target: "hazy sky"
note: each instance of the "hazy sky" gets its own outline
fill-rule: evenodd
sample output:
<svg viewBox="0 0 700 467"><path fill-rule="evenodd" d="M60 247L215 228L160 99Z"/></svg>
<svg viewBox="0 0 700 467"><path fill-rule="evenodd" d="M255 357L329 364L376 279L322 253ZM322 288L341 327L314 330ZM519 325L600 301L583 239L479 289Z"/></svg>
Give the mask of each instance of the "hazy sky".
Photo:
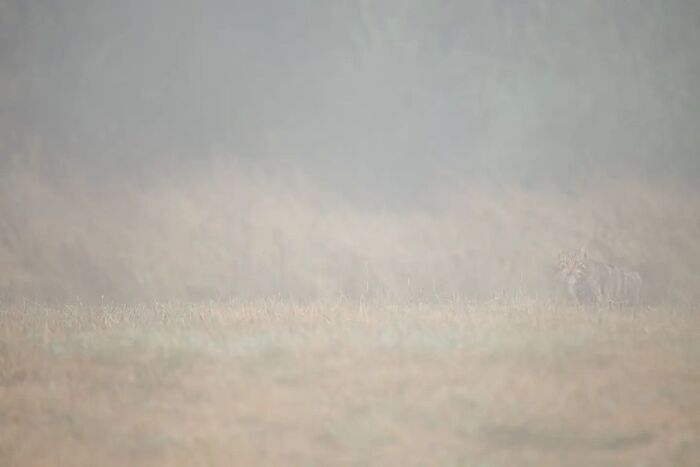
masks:
<svg viewBox="0 0 700 467"><path fill-rule="evenodd" d="M143 160L159 161L163 158L204 159L212 154L258 160L272 166L302 168L330 185L354 189L361 184L401 193L428 187L446 173L496 172L532 178L544 174L571 174L586 166L682 170L685 174L698 174L700 90L700 3L694 1L572 2L537 0L490 2L396 0L344 2L284 1L176 1L0 0L0 125L41 137L43 151L117 167L140 167Z"/></svg>

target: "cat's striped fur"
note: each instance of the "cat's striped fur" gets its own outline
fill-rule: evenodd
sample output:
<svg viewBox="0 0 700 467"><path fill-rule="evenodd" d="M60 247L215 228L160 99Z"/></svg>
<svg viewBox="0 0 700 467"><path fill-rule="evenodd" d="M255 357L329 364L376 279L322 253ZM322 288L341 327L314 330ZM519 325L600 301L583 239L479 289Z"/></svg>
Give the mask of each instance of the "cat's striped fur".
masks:
<svg viewBox="0 0 700 467"><path fill-rule="evenodd" d="M584 249L559 254L558 271L566 286L568 294L573 301L580 305L588 304L599 305L636 305L640 303L642 280L638 272L622 267L590 259Z"/></svg>

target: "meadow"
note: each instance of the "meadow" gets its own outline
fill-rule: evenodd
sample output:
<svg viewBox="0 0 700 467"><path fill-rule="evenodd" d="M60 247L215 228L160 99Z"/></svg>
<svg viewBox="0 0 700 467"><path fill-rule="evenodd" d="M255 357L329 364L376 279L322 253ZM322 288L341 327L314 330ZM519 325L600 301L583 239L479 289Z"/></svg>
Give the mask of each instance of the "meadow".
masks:
<svg viewBox="0 0 700 467"><path fill-rule="evenodd" d="M700 454L700 316L697 312L655 309L589 311L533 303L456 303L406 305L320 301L303 304L268 300L219 303L164 303L145 306L77 305L48 308L27 303L0 308L0 457L4 465L468 465L491 466L697 465Z"/></svg>
<svg viewBox="0 0 700 467"><path fill-rule="evenodd" d="M443 184L402 206L386 206L379 196L372 205L360 205L292 170L267 171L244 163L222 162L218 165L156 171L148 176L99 175L19 164L0 172L0 299L10 301L17 297L52 303L113 301L119 303L276 298L303 300L344 298L352 300L380 299L397 302L512 299L560 300L555 268L558 253L585 245L592 257L639 271L644 279L643 296L645 304L693 307L700 298L700 194L697 188L671 180L650 182L638 178L589 173L582 181L556 180L530 188L511 182L478 177L462 179L445 175Z"/></svg>
<svg viewBox="0 0 700 467"><path fill-rule="evenodd" d="M479 181L448 185L419 207L386 208L353 205L300 177L277 176L233 165L210 170L166 173L153 180L95 180L77 175L50 175L20 167L0 173L0 465L455 465L496 466L697 465L700 458L700 243L700 205L695 188L611 177L572 187L543 186L536 189ZM644 278L643 305L636 308L580 308L570 305L555 277L556 253L585 243L596 257L639 270Z"/></svg>
<svg viewBox="0 0 700 467"><path fill-rule="evenodd" d="M687 0L626 2L399 0L345 2L250 0L180 1L0 0L0 466L458 466L609 467L700 466L700 3ZM565 285L559 256L583 248L591 260L617 266ZM576 306L569 294L583 301L635 295L641 277L641 300L634 306ZM572 260L568 271L584 271Z"/></svg>

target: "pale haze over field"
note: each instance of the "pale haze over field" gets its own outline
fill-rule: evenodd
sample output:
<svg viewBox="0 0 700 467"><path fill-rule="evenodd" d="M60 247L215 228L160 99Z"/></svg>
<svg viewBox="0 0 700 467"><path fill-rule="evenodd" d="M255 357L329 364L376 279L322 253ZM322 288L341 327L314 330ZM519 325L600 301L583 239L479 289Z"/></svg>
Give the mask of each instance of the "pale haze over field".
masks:
<svg viewBox="0 0 700 467"><path fill-rule="evenodd" d="M335 466L699 466L700 455L700 0L0 0L0 466Z"/></svg>
<svg viewBox="0 0 700 467"><path fill-rule="evenodd" d="M6 264L13 264L0 290L59 290L58 296L227 296L242 294L357 294L411 288L410 296L451 296L538 295L552 291L551 269L557 250L588 245L599 259L627 265L645 274L650 296L668 295L671 288L694 289L697 221L694 186L700 174L700 3L690 1L582 2L534 1L479 2L402 0L342 2L278 1L71 1L0 0L0 161L3 171Z"/></svg>

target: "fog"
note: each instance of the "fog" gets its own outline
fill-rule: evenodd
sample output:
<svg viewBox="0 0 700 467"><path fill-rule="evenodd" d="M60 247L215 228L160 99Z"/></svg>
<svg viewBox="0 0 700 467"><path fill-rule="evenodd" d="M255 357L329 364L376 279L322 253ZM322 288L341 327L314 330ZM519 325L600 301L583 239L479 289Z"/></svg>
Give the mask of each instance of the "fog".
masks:
<svg viewBox="0 0 700 467"><path fill-rule="evenodd" d="M0 466L508 465L550 467L565 465L700 466L700 0L0 0Z"/></svg>
<svg viewBox="0 0 700 467"><path fill-rule="evenodd" d="M481 168L518 177L569 176L584 167L598 165L626 172L697 172L700 57L700 6L694 1L584 2L573 5L550 1L466 2L442 1L327 2L181 1L120 2L4 0L0 5L0 105L3 131L15 137L5 139L5 155L32 143L57 150L52 157L77 157L82 163L137 167L152 158L202 159L214 154L261 161L273 166L299 166L329 185L356 193L358 184L387 191L383 195L407 195L437 183L443 172L471 173Z"/></svg>
<svg viewBox="0 0 700 467"><path fill-rule="evenodd" d="M582 2L534 1L481 2L400 0L343 2L279 1L173 1L1 0L0 5L0 162L5 231L5 274L0 290L61 290L64 295L130 296L147 288L169 297L188 287L198 290L197 296L234 295L250 289L267 292L369 289L372 274L394 283L424 282L420 290L483 295L548 290L545 270L557 249L585 243L594 246L605 260L624 262L670 282L669 271L678 271L686 299L697 283L688 275L698 254L695 186L700 171L700 86L700 4L691 1ZM184 270L195 261L202 266L193 284L181 285L176 273L155 273L177 251ZM54 285L34 286L41 270ZM486 284L477 271L485 266L493 274ZM291 270L270 276L281 260ZM361 231L373 225L375 230L363 241ZM526 230L534 218L542 231ZM71 287L54 283L74 276ZM524 269L535 256L538 270ZM302 269L315 279L295 277ZM220 251L227 251L231 261L221 261ZM258 285L241 286L241 276Z"/></svg>

